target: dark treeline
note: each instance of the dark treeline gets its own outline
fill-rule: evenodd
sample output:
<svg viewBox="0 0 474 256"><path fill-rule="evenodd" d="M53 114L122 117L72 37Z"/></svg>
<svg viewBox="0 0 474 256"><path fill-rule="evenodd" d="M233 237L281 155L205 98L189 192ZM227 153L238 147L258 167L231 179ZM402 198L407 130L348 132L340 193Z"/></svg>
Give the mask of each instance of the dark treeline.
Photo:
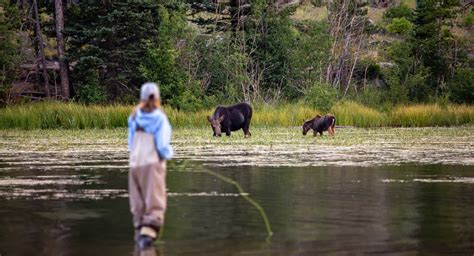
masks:
<svg viewBox="0 0 474 256"><path fill-rule="evenodd" d="M28 99L49 98L89 103L134 102L140 86L145 80L159 83L165 104L184 110L194 110L219 104L243 101L257 103L304 102L322 110L329 109L336 100L349 98L373 106L440 101L472 104L474 100L473 35L474 16L471 1L447 0L419 0L416 5L407 5L407 1L353 1L349 0L317 1L280 0L178 1L153 0L143 1L20 0L16 1L0 0L0 99L3 106ZM371 13L381 13L380 20L374 20ZM300 13L309 10L309 19Z"/></svg>

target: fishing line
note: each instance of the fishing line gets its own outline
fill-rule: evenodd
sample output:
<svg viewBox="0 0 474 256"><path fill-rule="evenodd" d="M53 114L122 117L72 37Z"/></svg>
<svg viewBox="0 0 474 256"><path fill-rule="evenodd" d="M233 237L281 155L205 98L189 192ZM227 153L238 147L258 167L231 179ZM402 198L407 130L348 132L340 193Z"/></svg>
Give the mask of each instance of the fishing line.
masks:
<svg viewBox="0 0 474 256"><path fill-rule="evenodd" d="M197 172L201 172L209 174L225 182L235 186L236 188L239 192L241 196L245 199L259 211L265 224L267 235L267 239L269 239L273 234L269 220L262 206L257 202L248 196L248 192L247 194L242 188L238 182L220 174L210 170L205 169L201 171L197 171Z"/></svg>
<svg viewBox="0 0 474 256"><path fill-rule="evenodd" d="M216 172L207 169L203 169L198 171L190 171L196 173L205 173L210 175L224 182L234 186L242 197L249 203L254 207L255 207L260 214L262 218L265 225L267 236L266 241L268 242L273 234L269 220L269 219L265 211L261 205L249 196L249 194L245 192L238 182L234 180ZM157 241L163 237L164 231L164 226L160 229L160 233L158 237ZM186 167L186 161L181 166L182 167Z"/></svg>

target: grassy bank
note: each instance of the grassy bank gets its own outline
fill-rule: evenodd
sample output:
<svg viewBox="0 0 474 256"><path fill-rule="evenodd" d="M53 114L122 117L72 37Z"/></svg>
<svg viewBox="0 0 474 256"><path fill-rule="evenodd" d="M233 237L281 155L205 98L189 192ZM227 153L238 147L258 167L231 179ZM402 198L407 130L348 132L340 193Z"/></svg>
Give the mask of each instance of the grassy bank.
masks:
<svg viewBox="0 0 474 256"><path fill-rule="evenodd" d="M115 128L127 126L127 118L133 106L116 105L104 106L89 106L73 103L42 102L33 104L12 106L0 109L0 129L16 128L29 130L34 129L53 129L62 128L66 129ZM405 106L398 106L387 112L381 112L375 109L364 106L354 102L339 102L329 112L337 116L337 125L363 127L399 126L406 127L448 126L474 124L474 106L458 105L451 105L443 106L432 104ZM306 106L285 104L281 106L256 106L251 125L258 127L281 127L300 126L304 120L312 118L315 114L325 114ZM213 109L203 110L195 112L185 112L174 109L164 108L173 126L178 127L203 127L208 125L206 116L212 114Z"/></svg>

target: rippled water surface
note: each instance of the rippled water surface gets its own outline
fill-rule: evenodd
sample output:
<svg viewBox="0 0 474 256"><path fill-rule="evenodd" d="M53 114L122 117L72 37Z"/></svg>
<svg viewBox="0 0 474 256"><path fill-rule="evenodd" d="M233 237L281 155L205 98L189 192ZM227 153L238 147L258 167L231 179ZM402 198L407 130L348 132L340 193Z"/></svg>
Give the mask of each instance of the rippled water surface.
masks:
<svg viewBox="0 0 474 256"><path fill-rule="evenodd" d="M0 255L137 255L352 255L356 254L431 255L474 255L474 178L473 127L459 128L395 129L365 130L361 129L339 129L336 137L302 137L298 129L254 129L252 139L244 140L238 132L230 138L212 139L208 130L176 130L175 135L176 160L170 163L168 177L169 208L162 240L157 244L156 251L134 252L127 194L127 155L124 130L74 131L0 131ZM268 239L260 214L234 187L207 174L203 170L215 171L239 182L246 194L257 201L267 212L274 234Z"/></svg>

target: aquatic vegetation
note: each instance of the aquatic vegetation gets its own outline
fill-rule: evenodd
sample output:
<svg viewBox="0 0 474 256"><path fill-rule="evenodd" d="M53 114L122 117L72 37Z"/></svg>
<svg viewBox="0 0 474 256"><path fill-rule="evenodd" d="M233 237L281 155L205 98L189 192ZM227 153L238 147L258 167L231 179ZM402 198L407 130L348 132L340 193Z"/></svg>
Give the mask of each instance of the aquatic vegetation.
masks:
<svg viewBox="0 0 474 256"><path fill-rule="evenodd" d="M127 119L134 106L120 105L86 105L74 103L43 102L11 106L0 109L0 129L9 129L16 128L28 130L37 129L87 129L96 128L101 129L127 127ZM407 127L450 126L468 124L474 124L474 106L460 105L452 105L442 106L433 104L429 105L399 106L388 112L382 112L351 101L337 103L329 112L337 116L337 125L363 127L401 126ZM286 127L301 126L304 121L312 118L317 114L327 114L320 111L301 104L288 104L279 106L261 105L254 106L254 112L251 127ZM215 109L208 109L191 112L165 107L164 109L172 125L176 128L205 127L209 126L206 116L212 114Z"/></svg>
<svg viewBox="0 0 474 256"><path fill-rule="evenodd" d="M334 138L326 135L321 137L303 136L301 128L269 128L253 127L252 137L245 139L242 132L233 133L231 137L213 138L211 129L207 127L197 128L177 128L173 134L173 144L176 155L173 168L181 170L186 167L179 166L179 161L184 160L203 161L206 165L223 166L368 166L390 164L394 165L408 163L431 164L474 164L474 153L472 149L474 142L474 126L461 126L463 127L415 128L375 128L371 129L351 128L339 128ZM121 129L53 130L0 130L0 156L6 168L15 169L25 165L42 170L61 170L68 166L87 170L127 170L128 156L126 141L127 134L126 129ZM231 156L227 152L233 152Z"/></svg>

